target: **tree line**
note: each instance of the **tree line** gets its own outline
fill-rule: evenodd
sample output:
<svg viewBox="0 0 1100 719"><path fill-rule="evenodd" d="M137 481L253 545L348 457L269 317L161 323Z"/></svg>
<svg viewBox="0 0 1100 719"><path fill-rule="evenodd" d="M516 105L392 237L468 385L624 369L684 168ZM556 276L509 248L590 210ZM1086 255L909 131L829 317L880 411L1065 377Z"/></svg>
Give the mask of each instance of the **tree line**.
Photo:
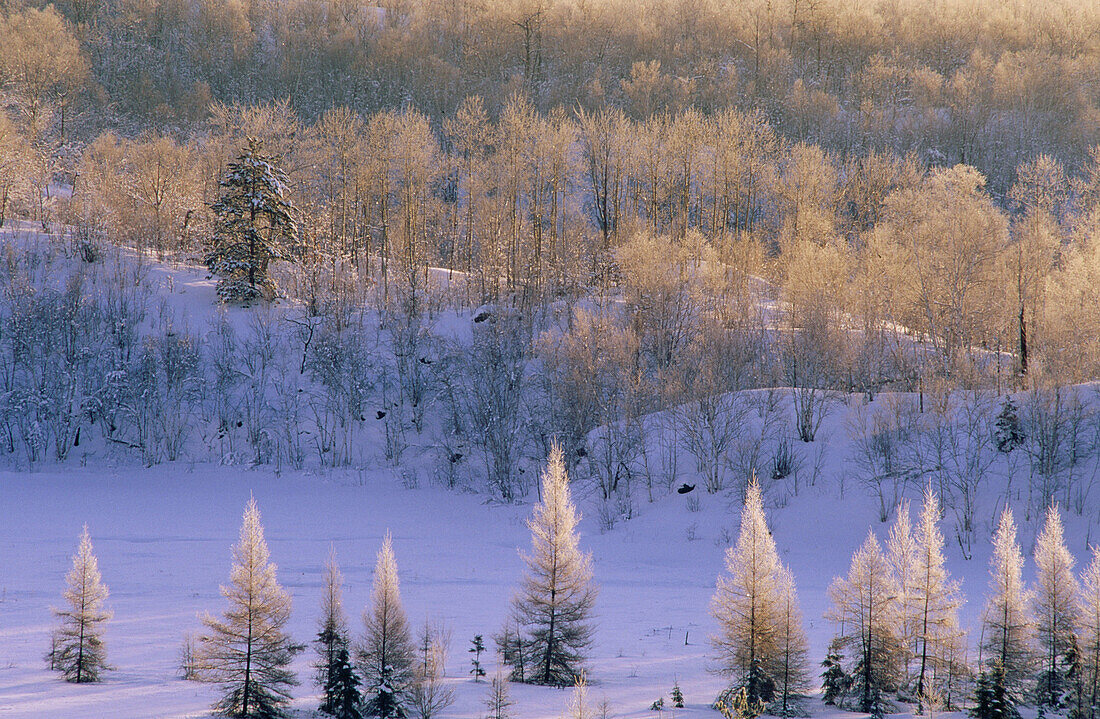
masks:
<svg viewBox="0 0 1100 719"><path fill-rule="evenodd" d="M192 4L170 0L122 4L66 0L51 5L20 0L4 4L5 83L62 109L66 125L89 138L108 128L188 130L205 119L211 101L252 104L289 97L297 113L313 120L335 105L366 114L413 104L439 123L467 96L481 95L495 114L515 90L525 92L539 109L617 107L634 116L693 107L707 113L731 106L762 109L786 137L819 142L836 151L913 150L945 162L974 164L1005 193L1016 165L1043 151L1071 165L1083 161L1096 130L1094 81L1100 16L1092 6L1058 0L1007 5L970 0L855 3L794 0L738 3L663 1L640 7L629 1L515 0L500 2L388 0L362 5L337 0ZM45 29L60 42L39 42Z"/></svg>
<svg viewBox="0 0 1100 719"><path fill-rule="evenodd" d="M900 506L884 547L872 531L853 556L848 574L832 581L827 617L838 630L822 663L821 684L825 703L880 716L914 703L918 712L967 708L974 719L1005 719L1018 716L1018 707L1028 705L1078 718L1095 717L1100 709L1100 556L1094 547L1091 562L1078 581L1057 506L1050 505L1033 553L1037 572L1034 588L1022 582L1023 559L1011 510L1004 509L995 534L976 662L970 660L966 633L957 620L963 592L946 570L939 497L929 484L915 525L911 524L908 502ZM754 479L747 486L738 537L728 549L710 609L719 631L711 638L712 658L729 683L713 703L725 716L805 716L807 695L816 686L807 660L808 648L794 578L781 561L766 519L762 489ZM445 626L427 621L415 642L402 606L392 539L387 533L379 553L361 638L353 640L342 605L342 578L334 551L327 562L316 648L316 684L322 692L321 711L340 718L438 717L453 702L453 689L442 680L451 635ZM588 555L579 549L576 513L560 448L555 447L542 477L543 494L529 521L533 551L525 556L526 572L503 628L495 638L502 671L490 681L487 703L493 719L508 717L507 681L575 687L581 704L593 631L592 611L597 592ZM183 677L220 684L223 693L214 709L233 717L281 716L297 680L287 666L302 648L283 631L290 614L290 595L278 585L254 498L246 508L229 584L221 589L229 605L223 616L204 615L202 633L186 637L181 659ZM67 581L66 601L46 659L71 682L100 682L107 667L102 631L111 614L105 607L106 595L86 526ZM473 681L485 676L480 657L485 648L480 634L471 643ZM677 684L673 701L684 702Z"/></svg>

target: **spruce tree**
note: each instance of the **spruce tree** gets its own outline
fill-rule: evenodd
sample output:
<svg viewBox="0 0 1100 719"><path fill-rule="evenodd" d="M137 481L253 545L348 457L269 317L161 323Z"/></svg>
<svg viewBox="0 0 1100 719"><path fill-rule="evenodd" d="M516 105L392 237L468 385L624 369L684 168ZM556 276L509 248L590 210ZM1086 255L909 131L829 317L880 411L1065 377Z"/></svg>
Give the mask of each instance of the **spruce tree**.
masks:
<svg viewBox="0 0 1100 719"><path fill-rule="evenodd" d="M360 680L356 674L349 657L347 646L341 646L337 651L331 663L323 689L325 702L321 711L338 719L362 719L363 715L361 710L362 700L360 689Z"/></svg>
<svg viewBox="0 0 1100 719"><path fill-rule="evenodd" d="M932 676L938 668L946 668L950 662L954 644L962 637L958 619L958 609L962 603L957 583L950 580L946 569L943 551L944 539L939 529L940 506L938 497L929 484L925 489L923 504L918 523L914 533L916 552L909 606L914 610L912 623L917 669L915 692L919 702L928 692Z"/></svg>
<svg viewBox="0 0 1100 719"><path fill-rule="evenodd" d="M1077 605L1079 621L1078 626L1078 639L1080 674L1083 698L1084 714L1088 719L1095 719L1100 713L1100 547L1092 546L1091 551L1091 559L1082 576Z"/></svg>
<svg viewBox="0 0 1100 719"><path fill-rule="evenodd" d="M414 650L406 615L401 601L396 560L393 552L391 535L387 532L377 558L370 606L364 612L365 634L357 653L358 663L365 681L366 695L365 715L383 719L404 718L408 711L409 691L414 680L413 671Z"/></svg>
<svg viewBox="0 0 1100 719"><path fill-rule="evenodd" d="M823 701L827 706L838 706L843 700L851 686L851 679L846 672L843 665L843 656L838 639L834 639L830 644L826 657L821 664L824 670L822 674Z"/></svg>
<svg viewBox="0 0 1100 719"><path fill-rule="evenodd" d="M528 569L513 603L513 614L517 624L527 633L522 642L530 662L530 671L525 678L531 683L558 686L572 686L582 671L585 651L590 646L593 629L590 621L597 590L592 578L591 556L580 551L576 527L579 517L570 497L569 483L560 446L555 443L551 450L548 465L542 475L542 500L536 507L528 525L532 533L532 552L523 556Z"/></svg>
<svg viewBox="0 0 1100 719"><path fill-rule="evenodd" d="M335 675L337 671L343 671L338 662L341 652L346 657L349 644L349 636L346 617L342 605L342 575L337 564L335 551L333 547L325 566L325 581L322 598L322 614L319 633L314 643L317 656L315 667L317 671L316 681L323 691L322 703L319 708L322 713L336 715L336 708L341 701L340 697L330 692L328 687L334 687L334 691L346 691L346 680L337 681Z"/></svg>
<svg viewBox="0 0 1100 719"><path fill-rule="evenodd" d="M990 563L990 590L983 616L982 670L988 677L987 682L1002 682L995 687L999 692L1003 684L1006 700L1015 704L1021 695L1021 690L1031 681L1033 662L1030 641L1033 624L1027 608L1029 597L1022 580L1023 557L1016 539L1016 526L1010 509L1006 508L1002 513L997 530L993 538L993 552Z"/></svg>
<svg viewBox="0 0 1100 719"><path fill-rule="evenodd" d="M720 634L711 639L723 671L734 677L734 688L744 687L750 702L771 702L775 695L776 671L780 663L780 631L782 624L781 563L764 515L762 493L754 476L748 484L737 543L726 551L726 569L729 575L718 578L716 592L711 603L711 612L719 624Z"/></svg>
<svg viewBox="0 0 1100 719"><path fill-rule="evenodd" d="M96 682L107 667L102 636L103 626L113 615L103 607L109 593L102 580L86 524L81 535L77 551L73 558L73 564L66 578L67 586L63 596L68 606L63 609L53 609L54 614L62 621L53 635L52 645L49 656L51 667L61 672L67 681L78 683Z"/></svg>
<svg viewBox="0 0 1100 719"><path fill-rule="evenodd" d="M467 651L475 656L471 661L472 667L470 672L474 677L474 681L478 682L480 677L484 677L486 673L482 666L480 659L481 653L485 651L483 636L478 633L471 642L471 647Z"/></svg>
<svg viewBox="0 0 1100 719"><path fill-rule="evenodd" d="M853 557L847 578L834 580L828 591L834 605L825 616L841 625L843 631L838 638L840 648L851 648L856 662L851 673L855 706L860 711L875 714L884 713L889 705L885 694L896 687L901 674L898 630L900 622L896 585L890 565L873 533L869 532L867 539Z"/></svg>
<svg viewBox="0 0 1100 719"><path fill-rule="evenodd" d="M206 631L200 638L200 654L204 677L223 686L223 696L214 708L230 717L261 719L286 716L285 707L290 698L289 687L298 684L289 668L292 657L300 648L292 642L284 630L291 613L291 597L277 582L275 565L271 563L255 498L249 500L245 510L238 543L233 549L230 584L220 589L230 605L221 619L208 614L202 619Z"/></svg>
<svg viewBox="0 0 1100 719"><path fill-rule="evenodd" d="M224 302L248 302L275 297L275 287L268 273L269 263L288 257L289 245L296 240L298 233L295 218L297 212L286 196L287 177L279 167L277 158L264 154L260 142L249 137L246 149L229 167L220 182L221 194L219 200L211 205L215 218L211 246L204 261L212 274L218 277L217 292Z"/></svg>
<svg viewBox="0 0 1100 719"><path fill-rule="evenodd" d="M1018 719L1020 715L1016 708L1016 704L1009 687L1004 668L996 660L992 665L980 673L978 679L975 691L975 702L969 713L971 719Z"/></svg>
<svg viewBox="0 0 1100 719"><path fill-rule="evenodd" d="M1073 573L1074 559L1066 547L1062 522L1056 505L1052 504L1047 511L1044 526L1037 540L1033 556L1037 567L1037 582L1033 600L1033 613L1039 646L1041 650L1042 664L1036 695L1039 705L1060 709L1063 705L1063 696L1069 689L1066 673L1069 667L1067 657L1075 648L1078 585Z"/></svg>

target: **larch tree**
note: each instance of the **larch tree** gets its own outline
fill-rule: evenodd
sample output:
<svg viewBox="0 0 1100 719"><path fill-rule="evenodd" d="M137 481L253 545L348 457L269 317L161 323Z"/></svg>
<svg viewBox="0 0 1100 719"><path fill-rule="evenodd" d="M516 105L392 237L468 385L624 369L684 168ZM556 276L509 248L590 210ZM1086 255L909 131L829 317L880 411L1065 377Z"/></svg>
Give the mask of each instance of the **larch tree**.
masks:
<svg viewBox="0 0 1100 719"><path fill-rule="evenodd" d="M1100 715L1100 548L1093 546L1091 550L1091 561L1082 575L1077 601L1078 623L1078 644L1080 656L1083 707L1082 716L1092 719Z"/></svg>
<svg viewBox="0 0 1100 719"><path fill-rule="evenodd" d="M805 712L796 703L810 687L809 674L807 662L808 644L803 625L803 621L793 576L788 568L784 567L779 576L780 600L780 622L778 636L778 659L775 670L775 695L771 711L781 717L800 716Z"/></svg>
<svg viewBox="0 0 1100 719"><path fill-rule="evenodd" d="M1019 691L1029 683L1032 677L1033 657L1030 643L1033 625L1028 606L1030 595L1024 586L1022 578L1023 559L1016 537L1016 526L1011 510L1006 507L1000 518L998 528L993 537L993 552L990 563L990 586L983 618L981 657L983 680L989 683L988 691L994 696L1004 696L1014 705L1019 699Z"/></svg>
<svg viewBox="0 0 1100 719"><path fill-rule="evenodd" d="M1065 694L1068 690L1070 681L1067 676L1073 657L1077 650L1076 637L1078 583L1073 573L1074 559L1065 545L1063 525L1057 506L1053 504L1048 507L1043 528L1037 539L1034 556L1038 572L1032 607L1037 639L1041 652L1042 667L1036 692L1039 705L1055 708L1063 707Z"/></svg>
<svg viewBox="0 0 1100 719"><path fill-rule="evenodd" d="M320 711L332 715L338 715L338 706L343 703L343 696L349 689L337 676L344 668L341 663L347 663L347 652L349 645L349 635L346 616L342 604L342 588L343 578L336 560L335 548L332 548L325 566L325 580L322 598L322 614L319 631L315 643L317 658L315 665L317 671L316 682L324 690Z"/></svg>
<svg viewBox="0 0 1100 719"><path fill-rule="evenodd" d="M370 606L364 612L365 633L357 652L358 665L364 678L366 703L364 714L382 719L404 718L408 712L409 692L414 680L413 664L414 650L407 618L401 600L396 560L393 552L391 535L387 532L377 558Z"/></svg>
<svg viewBox="0 0 1100 719"><path fill-rule="evenodd" d="M512 714L510 709L513 703L509 695L508 685L509 681L506 674L499 669L490 679L488 692L485 700L486 714L486 719L511 719Z"/></svg>
<svg viewBox="0 0 1100 719"><path fill-rule="evenodd" d="M754 477L748 485L737 543L726 551L726 569L729 575L719 577L716 592L711 603L711 612L719 624L720 633L711 640L724 672L734 677L735 689L744 688L751 702L771 702L775 695L777 666L781 663L781 630L783 622L783 602L781 580L783 568L773 539L766 523L760 486Z"/></svg>
<svg viewBox="0 0 1100 719"><path fill-rule="evenodd" d="M916 555L909 599L913 611L913 646L917 669L915 693L922 709L924 696L930 695L932 676L951 662L954 645L961 636L958 619L958 609L962 603L957 583L951 580L944 565L944 538L939 528L940 505L938 496L929 485L925 489L922 509L914 535Z"/></svg>
<svg viewBox="0 0 1100 719"><path fill-rule="evenodd" d="M113 615L103 607L109 592L103 583L86 524L82 532L77 552L73 557L73 565L66 578L67 587L63 595L68 605L65 609L54 609L54 614L62 621L54 636L54 642L49 655L51 666L61 672L69 682L86 683L99 681L101 673L108 668L102 636L103 626Z"/></svg>
<svg viewBox="0 0 1100 719"><path fill-rule="evenodd" d="M269 263L289 256L288 246L298 238L296 219L297 211L287 198L287 176L278 166L278 159L264 154L261 142L250 138L246 148L228 168L220 182L221 196L211 207L215 220L211 246L205 257L205 263L212 274L218 277L217 293L224 302L246 302L274 298L275 287L268 273Z"/></svg>
<svg viewBox="0 0 1100 719"><path fill-rule="evenodd" d="M223 695L214 708L232 718L263 719L286 716L285 707L290 698L289 687L298 684L288 665L299 648L284 631L291 612L291 597L277 582L275 565L271 563L256 501L251 497L245 509L238 543L233 548L230 584L220 589L230 605L221 619L207 614L202 619L206 631L200 636L200 660L205 679L222 685Z"/></svg>
<svg viewBox="0 0 1100 719"><path fill-rule="evenodd" d="M527 649L531 667L525 678L530 683L557 686L572 686L582 671L586 651L590 644L594 629L590 621L598 589L592 580L591 555L580 551L576 526L580 518L571 499L568 479L560 446L555 442L551 449L548 464L542 475L542 498L528 524L532 534L532 552L523 556L528 568L513 602L513 614L516 622L526 634L522 639Z"/></svg>
<svg viewBox="0 0 1100 719"><path fill-rule="evenodd" d="M897 601L897 589L890 564L872 531L863 544L854 554L847 577L835 579L828 591L834 604L825 617L840 624L839 648L850 648L855 663L850 673L856 709L878 715L884 713L890 704L884 695L897 687L901 676L899 636L900 613Z"/></svg>
<svg viewBox="0 0 1100 719"><path fill-rule="evenodd" d="M897 507L895 522L891 527L887 541L887 555L895 575L897 592L897 605L900 619L899 626L899 637L902 654L903 679L907 685L910 678L910 663L915 654L916 631L918 610L915 601L915 577L917 570L917 544L912 530L909 500L903 500Z"/></svg>

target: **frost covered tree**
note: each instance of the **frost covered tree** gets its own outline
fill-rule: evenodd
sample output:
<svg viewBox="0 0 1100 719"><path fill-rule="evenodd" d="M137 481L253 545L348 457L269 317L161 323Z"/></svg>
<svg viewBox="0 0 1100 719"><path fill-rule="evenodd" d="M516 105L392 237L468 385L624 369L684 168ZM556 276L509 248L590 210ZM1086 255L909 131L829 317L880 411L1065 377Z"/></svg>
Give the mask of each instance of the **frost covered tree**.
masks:
<svg viewBox="0 0 1100 719"><path fill-rule="evenodd" d="M558 686L572 686L582 671L585 650L589 647L593 631L590 621L597 590L592 578L591 555L580 551L576 526L580 518L570 497L569 483L560 446L555 443L551 449L548 465L542 474L542 500L536 507L528 525L532 533L532 552L523 556L528 568L513 602L513 614L517 624L526 635L522 639L527 651L530 669L524 678L531 683Z"/></svg>
<svg viewBox="0 0 1100 719"><path fill-rule="evenodd" d="M206 630L200 637L200 654L204 677L223 686L223 695L214 708L230 717L261 719L286 716L285 707L290 698L289 687L298 684L288 665L299 648L284 631L292 609L290 596L277 582L275 565L271 563L256 502L253 497L246 505L238 543L233 549L230 584L220 589L230 605L221 619L206 613L202 620Z"/></svg>
<svg viewBox="0 0 1100 719"><path fill-rule="evenodd" d="M287 198L287 177L277 164L277 159L263 153L261 143L249 137L245 151L230 165L220 182L221 196L211 207L215 220L211 246L204 260L211 273L219 278L217 289L219 297L226 302L247 302L274 298L275 286L267 273L271 261L288 257L288 245L296 240L298 233L295 217L297 211Z"/></svg>
<svg viewBox="0 0 1100 719"><path fill-rule="evenodd" d="M983 681L990 685L990 691L999 696L1004 691L1014 706L1020 697L1020 691L1031 681L1033 660L1030 642L1033 624L1028 608L1029 594L1023 585L1022 576L1023 559L1016 537L1016 527L1011 510L1006 507L1000 518L998 528L993 537L993 552L990 563L990 578L989 593L983 616L983 640L981 645Z"/></svg>
<svg viewBox="0 0 1100 719"><path fill-rule="evenodd" d="M915 602L915 580L917 556L917 545L913 534L910 515L910 505L907 499L898 505L894 524L891 527L887 541L887 554L896 581L897 599L896 604L899 614L899 646L902 652L902 663L903 678L906 684L910 677L910 663L915 653L916 629L918 612Z"/></svg>
<svg viewBox="0 0 1100 719"><path fill-rule="evenodd" d="M1091 560L1082 575L1077 602L1079 659L1081 670L1083 717L1094 719L1100 714L1100 548L1093 546L1091 550Z"/></svg>
<svg viewBox="0 0 1100 719"><path fill-rule="evenodd" d="M896 584L890 564L873 532L869 532L867 539L853 556L847 578L836 578L828 590L834 605L825 616L840 625L838 648L850 650L855 663L850 673L854 706L858 711L883 714L889 705L885 695L896 688L901 675L899 636L900 620Z"/></svg>
<svg viewBox="0 0 1100 719"><path fill-rule="evenodd" d="M711 639L724 672L734 677L735 688L744 687L751 702L771 702L775 695L777 669L781 660L781 630L783 623L783 602L781 581L783 568L765 518L761 490L754 476L748 486L737 543L726 551L726 568L728 575L719 577L716 592L711 603L711 610L720 627L720 633Z"/></svg>
<svg viewBox="0 0 1100 719"><path fill-rule="evenodd" d="M435 719L454 703L454 690L443 682L447 639L448 635L442 624L426 620L418 636L418 658L414 671L414 680L409 693L410 712L414 719Z"/></svg>
<svg viewBox="0 0 1100 719"><path fill-rule="evenodd" d="M1057 506L1053 504L1048 507L1043 528L1037 539L1034 555L1037 571L1036 590L1032 598L1032 609L1042 665L1035 697L1040 705L1055 708L1063 707L1065 694L1070 688L1067 673L1070 668L1070 657L1076 650L1076 636L1078 583L1073 573L1074 559L1065 545L1063 525Z"/></svg>
<svg viewBox="0 0 1100 719"><path fill-rule="evenodd" d="M779 575L780 599L780 622L778 636L778 659L774 673L775 679L775 696L770 710L779 717L800 716L805 712L795 704L810 687L807 661L808 645L793 576L788 568L784 567Z"/></svg>
<svg viewBox="0 0 1100 719"><path fill-rule="evenodd" d="M63 609L54 609L54 614L62 621L55 633L49 656L51 667L61 672L67 681L78 683L96 682L107 668L104 643L102 638L103 626L113 615L103 607L109 592L103 583L86 524L82 532L77 552L73 557L73 564L66 578L67 586L63 596L68 606Z"/></svg>
<svg viewBox="0 0 1100 719"><path fill-rule="evenodd" d="M486 719L511 719L512 715L510 708L513 703L509 696L507 675L502 671L498 670L490 679L488 692L485 701L486 711Z"/></svg>
<svg viewBox="0 0 1100 719"><path fill-rule="evenodd" d="M319 632L314 643L317 655L315 666L317 671L316 682L323 692L320 711L338 717L337 708L343 704L348 690L347 679L335 676L344 669L340 661L346 662L349 639L347 620L342 604L342 577L333 548L325 565L325 580L322 598L322 615Z"/></svg>
<svg viewBox="0 0 1100 719"><path fill-rule="evenodd" d="M954 645L962 635L958 620L958 609L962 602L957 583L951 580L945 567L944 538L939 528L940 508L938 496L928 484L925 490L921 513L914 533L915 555L906 612L911 612L910 621L917 672L915 692L919 702L928 694L933 675L939 668L946 668L952 659Z"/></svg>
<svg viewBox="0 0 1100 719"><path fill-rule="evenodd" d="M393 552L391 535L387 532L376 562L371 603L364 613L365 634L357 652L357 660L365 682L365 715L383 719L404 718L409 710L409 691L414 680L413 664L414 650L407 618L401 600L396 560Z"/></svg>

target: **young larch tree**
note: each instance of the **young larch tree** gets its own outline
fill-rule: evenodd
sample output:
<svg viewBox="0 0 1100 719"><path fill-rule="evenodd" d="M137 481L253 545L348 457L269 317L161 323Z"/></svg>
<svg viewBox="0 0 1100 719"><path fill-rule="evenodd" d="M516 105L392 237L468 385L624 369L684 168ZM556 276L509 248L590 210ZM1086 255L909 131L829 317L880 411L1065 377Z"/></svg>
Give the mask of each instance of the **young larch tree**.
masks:
<svg viewBox="0 0 1100 719"><path fill-rule="evenodd" d="M489 689L485 701L486 711L486 719L511 719L512 715L510 708L513 703L509 695L508 685L509 681L504 671L499 670L490 678Z"/></svg>
<svg viewBox="0 0 1100 719"><path fill-rule="evenodd" d="M413 666L414 650L407 618L401 600L396 560L393 552L391 535L387 532L377 558L370 606L364 612L365 633L357 652L358 665L364 678L366 704L364 715L385 719L404 718L408 711L409 691L414 679Z"/></svg>
<svg viewBox="0 0 1100 719"><path fill-rule="evenodd" d="M788 568L784 566L779 576L780 600L780 621L778 637L778 660L774 671L775 679L775 694L772 710L779 717L800 716L803 712L794 704L810 687L807 661L808 645L793 576Z"/></svg>
<svg viewBox="0 0 1100 719"><path fill-rule="evenodd" d="M288 665L298 649L284 630L291 613L291 597L277 582L275 564L271 563L256 501L251 497L245 509L238 543L233 548L230 584L220 589L230 605L221 619L206 613L201 619L207 631L199 637L201 661L204 677L223 686L223 695L214 708L228 716L249 719L264 719L286 716L285 707L290 698L289 687L298 684Z"/></svg>
<svg viewBox="0 0 1100 719"><path fill-rule="evenodd" d="M776 686L775 670L781 659L780 635L783 622L783 605L780 582L782 569L775 543L767 527L760 487L754 476L748 484L737 543L726 551L726 569L729 575L719 577L716 592L711 603L711 610L720 627L720 633L711 639L724 672L735 677L735 689L744 688L751 702L770 702L774 697Z"/></svg>
<svg viewBox="0 0 1100 719"><path fill-rule="evenodd" d="M888 702L884 695L896 687L901 676L899 628L900 620L896 584L890 564L873 532L869 532L866 540L853 556L848 577L835 579L828 591L834 604L825 617L840 624L841 628L838 644L840 648L850 647L855 663L850 673L857 711L880 715L886 711Z"/></svg>
<svg viewBox="0 0 1100 719"><path fill-rule="evenodd" d="M322 614L319 631L315 643L317 658L315 665L317 672L316 681L323 691L320 712L336 716L338 704L342 702L342 694L348 692L348 687L335 676L343 667L339 664L342 651L346 663L349 640L347 621L342 604L342 575L336 560L335 548L332 548L325 566L325 581L322 598ZM332 686L333 694L328 690Z"/></svg>
<svg viewBox="0 0 1100 719"><path fill-rule="evenodd" d="M906 685L910 677L910 663L915 654L916 630L919 611L915 599L915 581L917 570L917 544L912 530L909 500L903 500L897 508L895 521L890 530L887 542L887 555L895 575L897 592L897 605L900 617L899 628L899 638L902 651L902 668Z"/></svg>
<svg viewBox="0 0 1100 719"><path fill-rule="evenodd" d="M542 498L528 524L532 534L532 552L524 555L527 570L513 604L513 613L518 625L526 631L525 643L528 648L531 668L525 679L531 683L558 686L572 686L582 671L585 651L590 644L593 630L590 620L597 589L592 576L591 555L580 551L576 526L580 518L570 497L569 483L560 446L555 442L551 449L548 464L542 475Z"/></svg>
<svg viewBox="0 0 1100 719"><path fill-rule="evenodd" d="M1080 655L1082 690L1084 707L1083 716L1089 719L1095 719L1100 712L1100 548L1093 546L1091 550L1091 561L1082 575L1077 601L1078 623L1078 644Z"/></svg>
<svg viewBox="0 0 1100 719"><path fill-rule="evenodd" d="M1036 695L1039 705L1060 709L1064 702L1064 696L1069 687L1069 681L1066 675L1070 663L1068 659L1076 650L1076 634L1078 585L1073 573L1074 559L1065 545L1063 525L1057 506L1052 504L1048 507L1043 528L1037 539L1034 555L1037 570L1037 580L1032 607L1038 643L1042 653L1042 665Z"/></svg>
<svg viewBox="0 0 1100 719"><path fill-rule="evenodd" d="M73 557L73 565L66 578L67 587L63 595L69 607L62 609L53 609L54 613L62 622L55 634L50 654L51 666L61 672L67 681L78 683L96 682L107 667L102 636L103 626L113 615L103 607L108 595L108 589L103 583L86 524L82 532L77 552Z"/></svg>
<svg viewBox="0 0 1100 719"><path fill-rule="evenodd" d="M929 484L925 489L922 508L914 535L916 555L910 595L910 604L914 610L914 647L917 669L915 692L923 710L923 699L928 693L933 672L951 662L952 646L961 636L958 619L958 609L962 602L957 583L949 579L943 552L944 538L939 528L940 506L938 497Z"/></svg>
<svg viewBox="0 0 1100 719"><path fill-rule="evenodd" d="M1014 706L1020 698L1020 690L1028 685L1032 677L1033 656L1030 643L1033 624L1028 608L1029 594L1023 584L1022 575L1023 559L1016 537L1016 526L1011 510L1007 508L1002 513L993 540L993 552L990 562L990 586L983 618L982 664L981 671L989 693L997 697L1003 697Z"/></svg>

